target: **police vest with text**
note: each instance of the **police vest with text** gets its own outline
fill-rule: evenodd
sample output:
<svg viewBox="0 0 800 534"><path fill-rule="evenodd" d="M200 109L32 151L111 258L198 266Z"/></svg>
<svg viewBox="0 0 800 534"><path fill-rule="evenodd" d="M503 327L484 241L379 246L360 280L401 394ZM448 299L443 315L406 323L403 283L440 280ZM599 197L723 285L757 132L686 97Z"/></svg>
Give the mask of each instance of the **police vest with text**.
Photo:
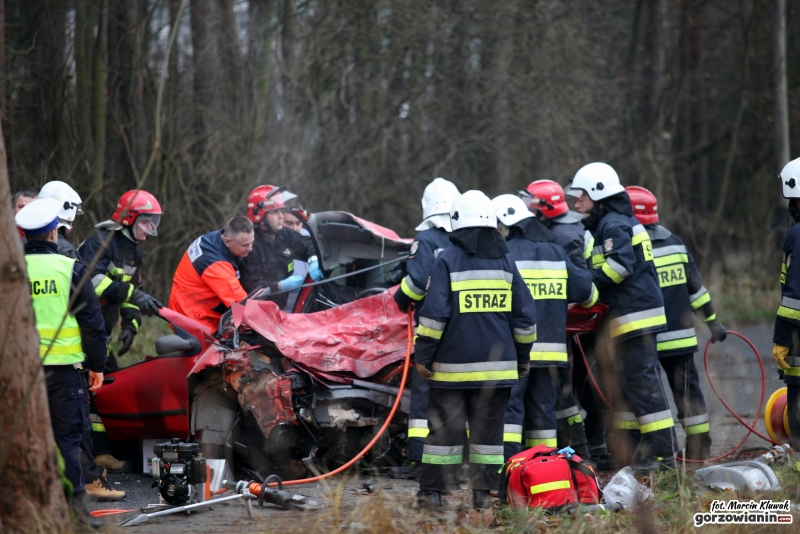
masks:
<svg viewBox="0 0 800 534"><path fill-rule="evenodd" d="M73 267L75 260L64 256L51 254L31 254L25 256L30 284L32 301L40 343L40 355L44 360L43 365L69 365L83 362L85 358L82 347L81 333L75 316L68 313Z"/></svg>

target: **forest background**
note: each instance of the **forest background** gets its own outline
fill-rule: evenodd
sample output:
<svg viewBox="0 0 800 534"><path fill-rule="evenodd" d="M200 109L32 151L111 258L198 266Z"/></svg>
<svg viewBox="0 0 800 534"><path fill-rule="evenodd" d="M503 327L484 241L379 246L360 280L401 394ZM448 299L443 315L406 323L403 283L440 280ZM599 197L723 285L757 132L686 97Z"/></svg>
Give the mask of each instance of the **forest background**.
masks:
<svg viewBox="0 0 800 534"><path fill-rule="evenodd" d="M246 194L258 184L283 185L297 193L310 211L346 210L412 237L420 217L419 200L424 186L437 175L453 180L461 190L481 189L490 196L519 189L536 179L550 178L567 186L578 167L595 160L614 165L625 185L643 185L657 194L662 222L684 238L713 288L724 289L723 304L736 319L756 319L773 314L779 297L778 275L787 215L777 175L785 162L800 153L800 2L775 0L215 0L1 0L0 103L12 190L39 186L54 178L68 182L83 196L85 216L78 219L73 240L79 242L110 215L121 192L133 188L153 159L142 187L156 194L164 211L158 237L145 243L145 289L166 302L174 270L189 242L243 211ZM156 125L158 85L164 72L165 90ZM178 23L177 41L167 56L170 29Z"/></svg>

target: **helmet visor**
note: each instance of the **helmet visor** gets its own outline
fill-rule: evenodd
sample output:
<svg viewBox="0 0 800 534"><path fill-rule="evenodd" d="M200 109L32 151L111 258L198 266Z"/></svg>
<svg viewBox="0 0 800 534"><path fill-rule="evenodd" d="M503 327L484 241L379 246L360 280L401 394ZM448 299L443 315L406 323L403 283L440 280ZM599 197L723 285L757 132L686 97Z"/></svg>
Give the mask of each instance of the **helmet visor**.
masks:
<svg viewBox="0 0 800 534"><path fill-rule="evenodd" d="M137 216L135 223L140 229L148 235L153 236L157 236L157 229L160 222L161 216L160 214L149 214Z"/></svg>

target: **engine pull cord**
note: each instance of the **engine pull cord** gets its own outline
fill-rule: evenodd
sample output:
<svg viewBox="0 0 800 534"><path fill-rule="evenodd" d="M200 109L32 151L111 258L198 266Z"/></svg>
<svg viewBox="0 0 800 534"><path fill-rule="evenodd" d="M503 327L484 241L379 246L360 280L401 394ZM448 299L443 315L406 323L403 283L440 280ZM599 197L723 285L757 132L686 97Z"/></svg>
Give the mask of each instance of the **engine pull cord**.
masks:
<svg viewBox="0 0 800 534"><path fill-rule="evenodd" d="M741 447L751 434L755 434L762 439L772 444L779 444L765 436L754 428L760 419L766 393L766 372L762 358L758 350L750 340L740 333L728 329L727 333L743 340L755 354L759 364L761 375L761 395L758 408L752 423L748 424L725 400L715 385L709 369L709 352L711 345L711 339L706 344L704 355L704 365L707 378L712 389L717 397L723 405L748 431L737 445L726 452L716 457L703 460L684 459L676 455L676 460L692 463L701 463L720 460L736 452ZM591 383L600 398L609 409L613 411L601 390L592 372L579 339L575 335L576 343L580 352Z"/></svg>

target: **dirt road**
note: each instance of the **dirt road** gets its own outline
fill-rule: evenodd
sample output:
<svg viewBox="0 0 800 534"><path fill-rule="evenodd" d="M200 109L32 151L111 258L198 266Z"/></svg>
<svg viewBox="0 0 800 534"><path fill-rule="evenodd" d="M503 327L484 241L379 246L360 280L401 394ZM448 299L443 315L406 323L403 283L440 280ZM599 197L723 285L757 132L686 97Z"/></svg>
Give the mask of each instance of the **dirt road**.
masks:
<svg viewBox="0 0 800 534"><path fill-rule="evenodd" d="M243 533L272 531L291 532L307 532L349 530L356 531L380 531L394 520L396 524L408 523L408 532L414 531L417 517L402 508L412 499L418 485L412 481L394 481L384 477L372 477L377 492L368 494L363 488L364 479L352 476L335 478L329 483L293 487L289 490L315 499L325 505L325 510L303 514L275 508L254 509L255 521L248 521L243 503L219 504L213 509L188 516L173 516L153 519L152 523L118 530L133 533L157 532L166 534L182 532L213 533L234 531ZM743 341L730 335L725 343L712 346L710 357L711 375L726 400L745 420L753 420L761 392L761 376L756 357ZM713 443L712 454L718 455L736 445L746 431L727 411L711 390L704 370L702 351L695 356L709 411ZM90 509L124 508L133 509L158 501L157 491L151 488L152 478L135 475L112 475L108 478L116 488L128 491L128 498L121 503L90 503ZM777 377L771 354L772 327L766 324L737 329L754 343L763 356L767 375L766 397L783 385ZM445 524L452 524L459 513L459 503L468 503L470 493L464 489L447 498L450 505L436 516ZM109 517L105 520L111 530L117 530L114 526L133 513ZM701 326L697 333L703 348L708 337L707 332ZM761 445L765 442L752 435L743 446ZM764 423L760 418L756 428L765 434ZM678 424L679 440L683 441L683 434Z"/></svg>

